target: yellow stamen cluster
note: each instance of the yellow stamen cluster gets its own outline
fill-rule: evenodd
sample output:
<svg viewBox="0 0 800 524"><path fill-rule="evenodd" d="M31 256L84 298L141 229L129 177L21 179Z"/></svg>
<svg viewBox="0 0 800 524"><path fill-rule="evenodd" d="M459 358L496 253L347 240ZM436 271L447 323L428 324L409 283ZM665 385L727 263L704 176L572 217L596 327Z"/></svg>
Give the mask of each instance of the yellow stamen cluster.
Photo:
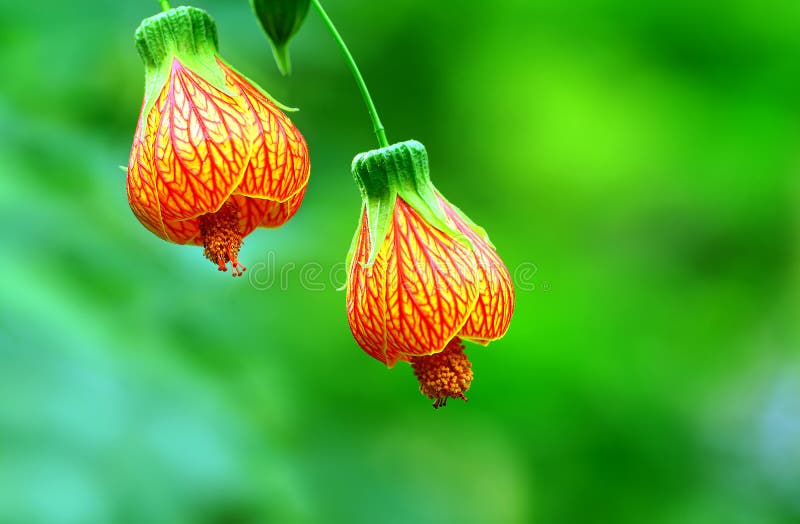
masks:
<svg viewBox="0 0 800 524"><path fill-rule="evenodd" d="M448 398L457 398L468 401L464 394L469 388L473 377L470 361L464 352L464 345L458 337L450 341L443 351L436 354L412 358L411 362L414 372L420 383L420 391L429 398L434 400L433 407L437 408L445 406Z"/></svg>
<svg viewBox="0 0 800 524"><path fill-rule="evenodd" d="M216 212L203 215L199 218L199 226L203 241L205 257L217 264L220 271L227 271L227 262L231 263L232 277L241 276L246 268L240 264L237 257L242 243L242 237L239 227L239 209L233 202L228 201Z"/></svg>

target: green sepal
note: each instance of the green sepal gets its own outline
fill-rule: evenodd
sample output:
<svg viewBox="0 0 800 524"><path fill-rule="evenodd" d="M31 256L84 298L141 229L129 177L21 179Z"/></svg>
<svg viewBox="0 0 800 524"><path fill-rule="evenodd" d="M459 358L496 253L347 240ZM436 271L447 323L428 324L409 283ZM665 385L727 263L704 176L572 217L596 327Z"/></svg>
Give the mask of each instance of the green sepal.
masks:
<svg viewBox="0 0 800 524"><path fill-rule="evenodd" d="M427 151L419 141L411 140L359 154L353 159L352 172L360 188L367 216L371 249L366 266L372 265L391 225L396 198L400 197L414 209L426 222L452 237L465 246L472 247L468 237L447 223L447 217L437 198L437 192L430 179Z"/></svg>
<svg viewBox="0 0 800 524"><path fill-rule="evenodd" d="M136 46L145 66L145 114L149 111L169 77L174 57L215 87L226 93L231 94L226 85L224 74L216 61L218 50L218 37L215 23L208 13L195 7L181 6L158 14L143 20L135 33Z"/></svg>
<svg viewBox="0 0 800 524"><path fill-rule="evenodd" d="M251 0L252 9L262 28L271 42L274 56L279 69L284 76L291 73L291 65L288 50L288 43L291 37L298 31L306 16L310 5L310 0Z"/></svg>
<svg viewBox="0 0 800 524"><path fill-rule="evenodd" d="M389 148L382 148L357 155L354 159L352 165L352 172L361 192L363 204L363 210L366 214L370 240L370 254L366 265L371 266L374 262L378 252L391 224L397 193L395 186L388 171L386 162L381 152Z"/></svg>
<svg viewBox="0 0 800 524"><path fill-rule="evenodd" d="M225 66L235 72L249 83L274 104L279 108L285 112L295 112L299 111L299 108L291 107L284 104L277 100L276 98L266 91L257 83L244 74L225 60L220 57L216 58L226 65Z"/></svg>

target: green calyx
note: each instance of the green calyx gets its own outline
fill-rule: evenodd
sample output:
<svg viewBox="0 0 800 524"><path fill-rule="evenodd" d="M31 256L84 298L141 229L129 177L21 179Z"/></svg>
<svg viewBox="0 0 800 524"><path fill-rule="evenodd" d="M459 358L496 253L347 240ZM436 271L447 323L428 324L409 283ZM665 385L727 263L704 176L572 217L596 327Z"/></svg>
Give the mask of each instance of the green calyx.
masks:
<svg viewBox="0 0 800 524"><path fill-rule="evenodd" d="M206 54L216 55L218 44L218 39L216 25L208 13L198 8L184 6L168 10L143 20L135 34L137 49L147 68L158 68L172 56L181 55L192 56Z"/></svg>
<svg viewBox="0 0 800 524"><path fill-rule="evenodd" d="M169 76L171 66L175 58L221 90L227 91L224 77L216 62L218 43L216 24L206 11L188 6L181 6L158 14L143 20L135 33L136 47L145 65L147 109L151 106Z"/></svg>
<svg viewBox="0 0 800 524"><path fill-rule="evenodd" d="M366 211L370 238L371 251L367 262L368 266L373 264L390 226L397 197L402 197L425 221L469 247L470 243L466 236L450 225L437 197L437 192L430 179L430 175L427 152L423 144L414 140L410 140L360 154L355 157L352 164L352 172L361 192L364 207Z"/></svg>

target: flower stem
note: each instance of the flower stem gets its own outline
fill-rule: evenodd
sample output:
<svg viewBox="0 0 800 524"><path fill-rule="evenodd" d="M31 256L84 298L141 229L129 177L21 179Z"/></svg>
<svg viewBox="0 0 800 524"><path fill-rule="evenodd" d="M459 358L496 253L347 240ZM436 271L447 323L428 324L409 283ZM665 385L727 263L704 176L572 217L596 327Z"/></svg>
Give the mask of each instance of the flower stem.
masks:
<svg viewBox="0 0 800 524"><path fill-rule="evenodd" d="M170 0L159 0L159 2L164 12L170 9L171 9L171 7L169 1Z"/></svg>
<svg viewBox="0 0 800 524"><path fill-rule="evenodd" d="M344 41L318 0L311 0L312 3L339 46L342 52L360 90L373 124L374 131L377 137L380 147L385 147L389 145L383 125L380 120L378 113L365 82L353 57Z"/></svg>

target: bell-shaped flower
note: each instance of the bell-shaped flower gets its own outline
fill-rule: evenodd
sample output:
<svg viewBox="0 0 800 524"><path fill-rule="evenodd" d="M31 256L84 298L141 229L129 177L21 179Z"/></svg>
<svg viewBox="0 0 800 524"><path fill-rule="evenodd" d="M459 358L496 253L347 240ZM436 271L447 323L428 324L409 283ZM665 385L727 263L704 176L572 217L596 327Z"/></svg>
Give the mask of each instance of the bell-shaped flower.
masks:
<svg viewBox="0 0 800 524"><path fill-rule="evenodd" d="M347 287L347 313L352 334L364 351L390 367L402 360L411 363L423 394L434 400L434 407L443 406L448 398L463 398L472 380L471 365L464 351L463 339L484 345L505 335L513 312L515 296L511 276L484 231L440 194L430 181L427 152L418 141L407 141L358 155L353 162L353 173L361 190L363 202L361 222L351 246Z"/></svg>
<svg viewBox="0 0 800 524"><path fill-rule="evenodd" d="M273 99L259 87L235 70L220 57L215 23L205 11L192 7L177 7L144 20L136 32L136 45L145 65L145 94L129 160L127 180L128 199L133 212L142 224L159 237L171 242L204 246L206 256L224 272L230 262L233 275L241 275L244 268L237 259L243 238L258 227L279 227L298 210L307 186L310 168L309 154L305 139Z"/></svg>

